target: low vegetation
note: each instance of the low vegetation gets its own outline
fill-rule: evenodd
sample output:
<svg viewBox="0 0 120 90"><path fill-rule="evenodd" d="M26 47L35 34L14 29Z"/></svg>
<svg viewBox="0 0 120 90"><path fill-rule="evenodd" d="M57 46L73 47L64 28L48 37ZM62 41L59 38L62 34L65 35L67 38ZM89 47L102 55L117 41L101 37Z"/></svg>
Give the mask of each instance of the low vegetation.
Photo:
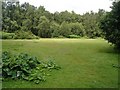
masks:
<svg viewBox="0 0 120 90"><path fill-rule="evenodd" d="M13 39L15 37L15 33L8 33L0 31L0 39Z"/></svg>
<svg viewBox="0 0 120 90"><path fill-rule="evenodd" d="M8 51L4 51L2 54L2 60L3 64L2 69L3 80L7 78L17 79L21 79L29 81L33 81L38 84L39 83L41 82L39 81L45 81L45 76L47 75L46 71L48 70L52 70L54 69L58 70L61 68L53 62L51 61L49 61L46 63L39 60L35 57L32 57L27 54L21 53L17 55L13 55L9 52Z"/></svg>
<svg viewBox="0 0 120 90"><path fill-rule="evenodd" d="M38 39L40 38L36 36L30 32L26 31L28 32L22 31L17 31L14 33L9 33L0 31L0 38L3 39Z"/></svg>

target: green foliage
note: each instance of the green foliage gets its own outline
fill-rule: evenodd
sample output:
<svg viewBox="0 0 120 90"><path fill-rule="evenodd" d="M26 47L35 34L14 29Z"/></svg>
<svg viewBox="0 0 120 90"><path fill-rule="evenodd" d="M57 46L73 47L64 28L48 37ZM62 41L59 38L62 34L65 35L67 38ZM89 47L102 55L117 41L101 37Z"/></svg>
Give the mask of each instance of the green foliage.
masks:
<svg viewBox="0 0 120 90"><path fill-rule="evenodd" d="M44 8L44 6L39 6L37 9L35 6L28 4L30 3L25 3L20 5L19 2L9 2L9 0L6 0L2 2L2 10L3 14L2 23L2 28L4 32L13 33L17 32L15 31L20 31L31 32L35 35L42 38L52 38L61 36L66 37L67 37L72 34L77 35L82 37L86 36L90 38L101 37L102 35L100 27L99 29L99 24L102 17L105 12L105 11L101 9L96 13L95 14L92 10L89 14L87 11L84 15L76 14L73 10L72 12L68 12L67 10L60 12L51 13ZM20 38L23 39L27 38L27 36L23 35L22 34ZM32 40L33 36L32 38L28 36L28 38L31 38ZM18 36L17 38L19 38Z"/></svg>
<svg viewBox="0 0 120 90"><path fill-rule="evenodd" d="M27 32L25 31L16 31L15 34L16 36L13 38L18 39L38 39L40 37L35 36L35 35L28 31Z"/></svg>
<svg viewBox="0 0 120 90"><path fill-rule="evenodd" d="M99 29L99 24L101 19L103 16L105 11L100 9L97 14L96 12L95 14L92 10L90 13L85 13L83 16L83 23L82 23L84 27L85 31L85 35L90 38L101 37L102 35L100 27Z"/></svg>
<svg viewBox="0 0 120 90"><path fill-rule="evenodd" d="M65 38L65 37L61 35L59 36L57 37L59 38Z"/></svg>
<svg viewBox="0 0 120 90"><path fill-rule="evenodd" d="M52 33L52 37L58 37L60 34L60 25L58 24L54 21L52 23L51 21L50 29Z"/></svg>
<svg viewBox="0 0 120 90"><path fill-rule="evenodd" d="M47 63L38 60L36 57L29 56L29 55L25 53L21 53L17 55L14 55L7 51L4 51L2 54L2 62L3 60L2 70L3 80L7 78L18 79L23 79L29 81L34 81L35 83L39 83L41 81L45 81L45 76L48 74L44 73L48 70L56 69L57 70L61 68L53 62L51 61L45 62Z"/></svg>
<svg viewBox="0 0 120 90"><path fill-rule="evenodd" d="M51 60L50 60L47 62L42 63L42 68L44 68L50 70L54 69L58 70L62 67L59 67L56 63Z"/></svg>
<svg viewBox="0 0 120 90"><path fill-rule="evenodd" d="M0 32L0 38L3 39L14 39L15 35L15 33L12 33Z"/></svg>
<svg viewBox="0 0 120 90"><path fill-rule="evenodd" d="M105 37L105 39L109 41L108 42L112 43L113 44L117 47L120 48L120 1L118 2L113 2L113 4L111 12L107 13L106 15L101 22L101 26L99 27L103 30Z"/></svg>
<svg viewBox="0 0 120 90"><path fill-rule="evenodd" d="M30 57L28 54L24 54L22 53L18 55L14 55L14 56L9 52L6 51L2 53L2 57L3 65L2 69L3 77L7 77L18 78L20 77L25 78L22 76L30 74L32 69L34 68L39 64L41 63L36 59L38 58L34 57Z"/></svg>
<svg viewBox="0 0 120 90"><path fill-rule="evenodd" d="M50 24L48 19L44 16L41 16L40 19L39 23L37 29L38 27L38 33L39 37L46 38L50 38L51 36Z"/></svg>
<svg viewBox="0 0 120 90"><path fill-rule="evenodd" d="M82 36L80 37L84 36L85 32L84 29L84 25L83 27L82 23L77 23L79 22L75 23L70 23L69 26L71 30L71 32L72 34Z"/></svg>
<svg viewBox="0 0 120 90"><path fill-rule="evenodd" d="M120 70L120 65L113 65L115 64L111 65L115 68L119 68Z"/></svg>
<svg viewBox="0 0 120 90"><path fill-rule="evenodd" d="M25 19L24 21L23 19L21 30L25 31L29 31L32 23L30 19Z"/></svg>
<svg viewBox="0 0 120 90"><path fill-rule="evenodd" d="M4 32L0 32L0 38L3 39L40 39L38 38L40 37L36 36L30 32L21 31L17 31L14 33L10 33Z"/></svg>
<svg viewBox="0 0 120 90"><path fill-rule="evenodd" d="M69 35L68 38L80 38L80 36L76 35Z"/></svg>
<svg viewBox="0 0 120 90"><path fill-rule="evenodd" d="M70 26L69 28L69 23L67 22L62 22L61 26L60 27L60 35L64 36L65 37L69 37L67 36L71 34Z"/></svg>

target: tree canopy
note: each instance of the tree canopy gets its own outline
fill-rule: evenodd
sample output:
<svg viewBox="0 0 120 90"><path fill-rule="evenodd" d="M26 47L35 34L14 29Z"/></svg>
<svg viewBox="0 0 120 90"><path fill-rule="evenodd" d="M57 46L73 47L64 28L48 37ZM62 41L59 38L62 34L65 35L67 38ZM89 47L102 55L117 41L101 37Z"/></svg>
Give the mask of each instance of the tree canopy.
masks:
<svg viewBox="0 0 120 90"><path fill-rule="evenodd" d="M107 39L109 43L110 42L114 44L116 46L120 48L120 1L116 2L113 2L113 6L110 8L112 8L111 12L108 12L101 22L101 26L100 26L104 33L106 41Z"/></svg>
<svg viewBox="0 0 120 90"><path fill-rule="evenodd" d="M43 7L45 6L39 6L38 8L34 6L29 4L30 3L19 4L19 1L15 2L11 2L8 0L4 0L2 3L3 18L2 19L3 23L2 25L2 29L4 32L13 33L24 31L25 32L30 32L35 35L42 38L49 38L62 36L65 37L69 37L69 35L77 35L81 37L86 37L93 38L100 37L102 36L102 32L100 28L99 29L99 24L101 19L106 12L102 9L101 9L97 12L96 13L92 11L91 12L87 12L84 14L83 15L77 14L73 11L71 12L65 11L52 13L48 11Z"/></svg>

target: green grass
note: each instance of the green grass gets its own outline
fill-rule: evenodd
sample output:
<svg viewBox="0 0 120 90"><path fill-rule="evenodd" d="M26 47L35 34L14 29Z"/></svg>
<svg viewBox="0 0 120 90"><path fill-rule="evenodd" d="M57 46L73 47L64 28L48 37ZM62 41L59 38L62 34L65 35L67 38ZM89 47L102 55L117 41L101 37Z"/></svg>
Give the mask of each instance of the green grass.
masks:
<svg viewBox="0 0 120 90"><path fill-rule="evenodd" d="M46 81L39 84L34 84L33 82L29 82L20 80L13 81L15 80L4 81L3 83L3 87L6 88L114 88L118 87L118 69L113 67L112 68L112 64L118 64L118 54L114 52L113 46L111 46L105 40L101 39L42 39L38 40L3 40L3 51L7 50L16 53L25 52L33 56L35 56L41 60L46 60L49 58L54 58L55 62L62 67L62 69L57 71L50 72L51 76L48 76Z"/></svg>

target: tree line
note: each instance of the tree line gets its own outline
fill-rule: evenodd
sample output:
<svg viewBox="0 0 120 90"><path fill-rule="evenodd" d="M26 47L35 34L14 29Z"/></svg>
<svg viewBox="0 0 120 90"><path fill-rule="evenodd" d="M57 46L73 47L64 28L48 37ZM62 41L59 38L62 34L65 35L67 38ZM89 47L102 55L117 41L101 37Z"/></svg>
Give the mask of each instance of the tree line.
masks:
<svg viewBox="0 0 120 90"><path fill-rule="evenodd" d="M38 8L28 3L20 4L18 0L18 2L11 2L8 0L6 0L2 2L2 23L2 31L5 32L10 33L25 34L22 32L28 32L36 36L43 38L47 38L64 37L68 37L66 38L75 37L84 37L91 38L102 37L103 35L101 30L99 27L100 22L103 17L106 13L105 10L101 9L97 12L96 13L92 11L91 12L87 12L84 14L83 15L77 14L73 11L71 12L65 11L52 13L48 11L43 7L45 6L39 6Z"/></svg>

